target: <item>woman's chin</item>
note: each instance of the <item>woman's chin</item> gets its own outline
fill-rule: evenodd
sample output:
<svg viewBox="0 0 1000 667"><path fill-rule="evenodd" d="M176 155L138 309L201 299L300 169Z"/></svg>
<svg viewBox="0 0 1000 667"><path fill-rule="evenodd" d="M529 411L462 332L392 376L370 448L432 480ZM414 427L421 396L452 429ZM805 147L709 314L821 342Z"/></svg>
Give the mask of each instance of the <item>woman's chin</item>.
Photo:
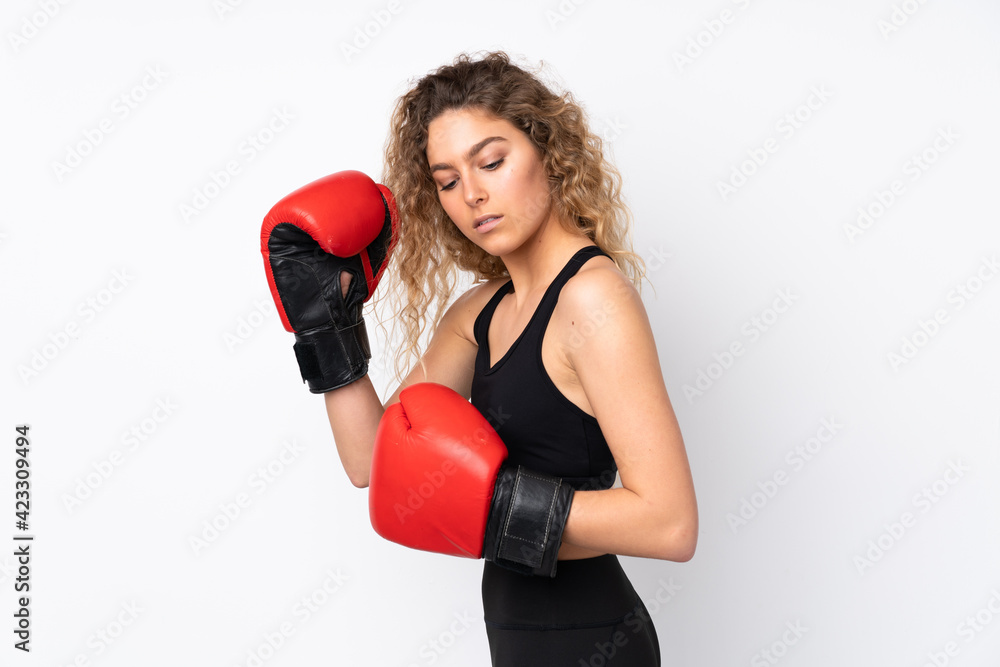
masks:
<svg viewBox="0 0 1000 667"><path fill-rule="evenodd" d="M515 245L500 237L493 237L486 235L468 237L470 241L485 252L496 257L501 257L516 249Z"/></svg>

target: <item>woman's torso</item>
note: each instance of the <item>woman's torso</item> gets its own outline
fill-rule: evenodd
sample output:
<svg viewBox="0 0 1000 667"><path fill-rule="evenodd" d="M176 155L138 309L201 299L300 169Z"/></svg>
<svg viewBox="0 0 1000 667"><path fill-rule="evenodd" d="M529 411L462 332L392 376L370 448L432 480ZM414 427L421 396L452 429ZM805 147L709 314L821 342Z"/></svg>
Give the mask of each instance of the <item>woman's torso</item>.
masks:
<svg viewBox="0 0 1000 667"><path fill-rule="evenodd" d="M578 250L546 288L543 294L523 305L520 313L514 313L513 285L506 281L494 281L484 287L484 303L473 324L473 335L478 347L472 384L472 402L495 428L508 447L508 462L561 477L578 489L610 488L617 470L611 452L574 371L569 364L569 348L581 327L567 328L566 315L578 320L580 316L559 310L559 298L573 277L583 271L599 269L611 262L595 245Z"/></svg>

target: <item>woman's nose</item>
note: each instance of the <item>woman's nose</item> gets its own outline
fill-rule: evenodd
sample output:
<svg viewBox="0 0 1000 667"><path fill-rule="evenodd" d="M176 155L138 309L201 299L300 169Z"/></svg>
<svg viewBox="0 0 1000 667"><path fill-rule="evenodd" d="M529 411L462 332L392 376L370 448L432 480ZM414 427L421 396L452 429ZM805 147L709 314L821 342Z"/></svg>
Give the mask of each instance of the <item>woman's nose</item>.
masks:
<svg viewBox="0 0 1000 667"><path fill-rule="evenodd" d="M465 180L465 199L468 205L473 206L477 206L486 200L487 196L485 190L479 180L474 177L467 177Z"/></svg>

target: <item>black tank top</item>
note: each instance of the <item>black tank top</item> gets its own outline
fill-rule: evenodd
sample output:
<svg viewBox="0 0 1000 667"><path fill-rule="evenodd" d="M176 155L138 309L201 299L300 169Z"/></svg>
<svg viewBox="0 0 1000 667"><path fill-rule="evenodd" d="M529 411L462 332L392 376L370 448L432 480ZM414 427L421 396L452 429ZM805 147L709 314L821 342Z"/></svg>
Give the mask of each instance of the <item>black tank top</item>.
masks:
<svg viewBox="0 0 1000 667"><path fill-rule="evenodd" d="M589 258L605 254L596 246L588 246L577 251L548 287L526 327L504 356L491 369L488 331L495 310L501 299L513 289L511 280L499 288L478 316L473 327L478 347L470 401L487 419L508 447L508 463L522 465L536 471L561 477L576 489L605 489L613 486L617 467L597 420L574 404L559 391L544 368L541 354L542 340L562 287Z"/></svg>

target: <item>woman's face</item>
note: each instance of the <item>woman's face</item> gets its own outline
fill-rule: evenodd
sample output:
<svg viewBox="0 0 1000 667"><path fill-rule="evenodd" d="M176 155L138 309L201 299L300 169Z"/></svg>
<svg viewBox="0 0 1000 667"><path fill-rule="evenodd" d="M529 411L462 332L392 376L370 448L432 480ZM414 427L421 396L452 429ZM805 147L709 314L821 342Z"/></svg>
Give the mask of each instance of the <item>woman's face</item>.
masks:
<svg viewBox="0 0 1000 667"><path fill-rule="evenodd" d="M429 124L426 154L442 207L453 222L466 237L492 255L502 256L516 250L540 230L552 213L549 183L539 152L527 136L508 121L479 110L447 110Z"/></svg>

